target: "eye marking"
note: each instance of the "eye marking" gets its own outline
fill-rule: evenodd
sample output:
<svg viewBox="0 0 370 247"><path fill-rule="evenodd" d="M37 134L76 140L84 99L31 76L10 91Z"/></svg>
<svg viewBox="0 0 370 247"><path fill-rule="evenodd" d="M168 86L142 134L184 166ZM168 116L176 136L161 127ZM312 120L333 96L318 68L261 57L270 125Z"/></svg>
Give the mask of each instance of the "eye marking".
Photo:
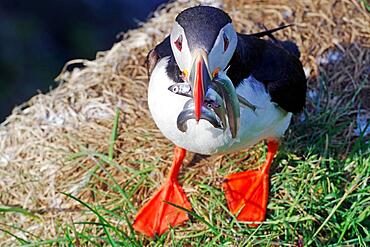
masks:
<svg viewBox="0 0 370 247"><path fill-rule="evenodd" d="M176 41L174 43L177 49L181 52L182 48L182 35L180 35Z"/></svg>
<svg viewBox="0 0 370 247"><path fill-rule="evenodd" d="M223 34L224 46L224 51L225 53L229 45L229 40L225 33Z"/></svg>

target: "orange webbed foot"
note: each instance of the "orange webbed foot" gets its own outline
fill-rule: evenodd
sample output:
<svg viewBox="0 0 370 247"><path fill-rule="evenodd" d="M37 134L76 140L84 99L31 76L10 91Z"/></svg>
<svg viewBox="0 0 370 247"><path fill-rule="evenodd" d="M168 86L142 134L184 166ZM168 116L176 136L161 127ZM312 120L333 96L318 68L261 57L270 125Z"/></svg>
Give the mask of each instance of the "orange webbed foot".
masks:
<svg viewBox="0 0 370 247"><path fill-rule="evenodd" d="M185 194L179 184L175 181L169 181L159 189L155 194L152 199L145 204L140 210L136 216L133 226L135 230L140 232L150 237L154 237L156 235L161 235L165 232L171 227L174 227L183 223L189 219L187 214L185 211L175 207L166 202L171 202L171 203L187 209L191 210L191 206Z"/></svg>
<svg viewBox="0 0 370 247"><path fill-rule="evenodd" d="M268 141L268 151L265 164L259 169L232 174L227 176L224 181L222 186L224 191L229 209L236 217L238 221L260 222L265 220L269 189L269 169L275 154L278 148L278 141ZM252 224L251 227L257 227L259 224Z"/></svg>
<svg viewBox="0 0 370 247"><path fill-rule="evenodd" d="M133 225L134 229L150 237L154 237L157 235L161 235L171 227L174 227L183 223L189 219L187 212L168 203L169 202L180 207L191 210L191 206L182 188L177 181L179 170L186 153L187 152L183 149L175 147L175 156L173 164L169 173L167 182L155 193L151 200L146 203L139 211L136 216Z"/></svg>
<svg viewBox="0 0 370 247"><path fill-rule="evenodd" d="M268 178L268 174L263 174L259 171L255 171L253 170L229 175L225 179L223 185L223 189L225 193L226 198L229 209L233 214L237 216L237 221L248 221L259 222L265 220L267 202L268 198L269 184Z"/></svg>

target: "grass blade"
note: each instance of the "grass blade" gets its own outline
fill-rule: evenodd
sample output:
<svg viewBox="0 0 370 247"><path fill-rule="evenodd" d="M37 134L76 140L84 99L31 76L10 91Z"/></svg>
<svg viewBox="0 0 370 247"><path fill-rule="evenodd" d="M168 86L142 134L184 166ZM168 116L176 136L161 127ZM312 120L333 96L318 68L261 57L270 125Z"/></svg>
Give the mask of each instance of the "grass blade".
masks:
<svg viewBox="0 0 370 247"><path fill-rule="evenodd" d="M109 148L109 152L108 156L111 161L113 160L114 149L114 145L118 134L118 129L119 119L120 109L117 107L116 106L115 113L114 123L111 135Z"/></svg>

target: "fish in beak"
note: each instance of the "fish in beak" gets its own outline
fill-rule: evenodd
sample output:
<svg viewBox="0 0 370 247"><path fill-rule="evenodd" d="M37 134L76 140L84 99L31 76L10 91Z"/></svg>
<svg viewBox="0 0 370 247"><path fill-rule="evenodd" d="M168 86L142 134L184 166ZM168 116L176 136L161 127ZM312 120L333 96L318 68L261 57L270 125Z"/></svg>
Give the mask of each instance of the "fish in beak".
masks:
<svg viewBox="0 0 370 247"><path fill-rule="evenodd" d="M201 49L197 49L193 54L193 63L190 74L189 79L190 84L192 88L194 103L195 120L198 122L201 117L201 108L204 102L206 92L209 84L212 80L212 76L209 70L208 61L208 56L206 52Z"/></svg>
<svg viewBox="0 0 370 247"><path fill-rule="evenodd" d="M217 68L211 74L208 63L208 54L202 49L197 49L193 52L192 59L192 64L187 82L183 83L179 83L172 85L168 88L171 92L188 97L192 97L192 103L190 108L187 103L177 120L178 129L183 132L186 132L186 122L190 119L195 119L197 123L201 118L208 121L216 128L220 128L225 130L228 124L232 138L236 138L240 125L240 106L247 107L255 111L256 107L247 100L237 94L234 86L230 78L226 75L226 71L223 71Z"/></svg>
<svg viewBox="0 0 370 247"><path fill-rule="evenodd" d="M217 92L219 92L223 99L226 107L226 113L229 126L232 138L236 138L239 129L240 123L240 106L237 94L234 86L230 79L223 73L219 73L214 79L212 83Z"/></svg>
<svg viewBox="0 0 370 247"><path fill-rule="evenodd" d="M194 107L194 103L193 99L189 99L185 104L183 110L179 115L177 119L177 126L180 131L185 132L187 131L187 121L190 119L195 119L195 112L193 108ZM203 119L207 121L212 124L214 128L223 129L223 126L221 121L214 111L210 109L203 105L201 107L201 119Z"/></svg>

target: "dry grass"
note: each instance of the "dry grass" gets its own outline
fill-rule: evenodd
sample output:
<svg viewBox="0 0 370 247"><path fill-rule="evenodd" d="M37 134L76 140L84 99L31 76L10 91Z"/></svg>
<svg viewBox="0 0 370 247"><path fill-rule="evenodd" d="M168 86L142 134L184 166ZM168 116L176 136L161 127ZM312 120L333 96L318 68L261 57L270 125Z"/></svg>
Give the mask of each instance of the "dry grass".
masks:
<svg viewBox="0 0 370 247"><path fill-rule="evenodd" d="M147 52L168 34L175 16L183 9L198 3L181 1L169 4L155 12L153 17L137 29L125 33L122 40L114 45L111 50L98 53L95 61L78 60L70 62L58 77L59 86L47 94L40 94L13 110L12 114L0 126L0 204L4 208L16 208L16 212L0 213L0 245L16 244L15 239L8 232L24 240L50 239L66 234L66 225L80 221L98 221L94 215L82 213L85 207L60 192L70 193L83 201L111 210L121 205L128 213L128 217L132 219L135 211L155 190L161 183L171 160L172 144L163 137L152 121L147 106L146 88L148 80L144 63ZM247 33L261 31L261 23L272 29L282 23L295 23L295 27L278 32L277 38L294 40L301 49L303 63L308 76L309 95L307 109L304 114L295 118L295 123L288 135L286 148L297 154L298 159L302 158L300 151L305 146L317 143L317 148L330 149L345 160L357 141L358 116L370 117L370 86L368 82L370 58L370 18L363 1L270 1L226 1L220 4L232 17L237 30ZM264 147L260 145L245 153L222 157L213 157L189 164L183 171L184 188L193 203L196 198L202 198L205 208L209 202L199 194L206 189L197 183L205 177L212 178L206 181L210 187L219 187L218 179L234 169L245 169L259 159ZM321 143L316 135L328 135L325 128L318 124L306 124L303 119L309 116L321 116L310 120L322 121L322 109L331 109L325 119L333 117L332 113L345 109L334 123L340 130L329 136L331 140ZM114 144L114 159L102 165L100 154L108 153L116 108L121 112L119 122L119 133ZM205 227L202 222L197 222L176 235L180 239L191 230L204 231ZM126 188L129 195L127 200L118 192L104 182L112 177L116 182L115 188ZM122 231L127 231L127 224L115 221L113 216L112 222L121 224ZM283 190L269 196L279 198L287 191ZM76 231L80 231L86 226L78 225ZM95 234L100 234L102 230L96 230ZM189 154L188 163L193 158ZM129 189L134 183L137 187Z"/></svg>

